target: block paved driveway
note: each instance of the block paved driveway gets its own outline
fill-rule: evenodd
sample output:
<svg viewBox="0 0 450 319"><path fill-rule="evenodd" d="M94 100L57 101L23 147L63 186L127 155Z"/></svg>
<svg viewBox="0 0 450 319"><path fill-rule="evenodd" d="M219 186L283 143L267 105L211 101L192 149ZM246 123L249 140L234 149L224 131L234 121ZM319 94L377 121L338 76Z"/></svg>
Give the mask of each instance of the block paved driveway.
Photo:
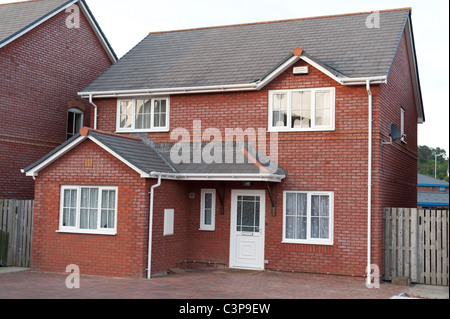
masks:
<svg viewBox="0 0 450 319"><path fill-rule="evenodd" d="M68 274L50 273L28 270L18 272L0 273L0 299L387 299L405 292L408 288L382 283L380 288L368 289L362 280L356 280L311 277L299 274L272 272L263 272L253 275L212 270L187 272L183 274L175 274L149 279L123 279L80 275L80 289L68 289L65 284Z"/></svg>

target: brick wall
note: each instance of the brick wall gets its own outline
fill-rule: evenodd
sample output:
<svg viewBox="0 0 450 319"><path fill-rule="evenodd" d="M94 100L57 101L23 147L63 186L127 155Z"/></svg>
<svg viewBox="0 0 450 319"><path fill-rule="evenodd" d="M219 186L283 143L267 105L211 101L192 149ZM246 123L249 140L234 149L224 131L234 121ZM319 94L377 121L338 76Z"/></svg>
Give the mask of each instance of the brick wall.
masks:
<svg viewBox="0 0 450 319"><path fill-rule="evenodd" d="M145 180L133 170L90 141L85 141L76 148L40 172L36 182L33 235L32 260L32 267L44 271L65 272L66 266L70 264L78 264L81 274L102 275L121 277L140 277L144 276L147 263L146 259L148 234L148 204L149 200L148 187ZM62 233L58 233L60 208L60 189L62 185L118 186L117 236ZM93 168L85 168L85 157L92 158Z"/></svg>
<svg viewBox="0 0 450 319"><path fill-rule="evenodd" d="M224 128L267 128L268 90L299 88L336 87L335 115L335 130L326 132L302 132L278 133L279 164L288 171L287 178L275 188L277 215L272 217L269 197L266 195L266 230L265 259L269 261L268 268L276 269L348 275L358 277L365 275L367 243L367 154L368 98L365 86L347 87L341 86L319 71L311 67L309 76L293 76L291 68L282 74L265 88L259 92L218 93L195 95L178 95L170 97L171 129L183 127L191 131L192 121L202 119L203 129L215 127L224 132ZM397 205L413 208L416 200L416 114L405 61L405 43L403 39L392 68L388 85L372 86L373 99L374 133L372 221L372 262L382 267L382 207ZM242 188L240 183L226 183L224 215L216 197L216 230L212 232L199 231L200 205L200 189L214 187L214 184L203 182L188 183L163 180L163 185L155 191L155 205L153 272L160 272L185 259L228 263L229 255L230 191L235 188ZM316 191L334 191L334 242L333 246L282 243L283 207L283 190ZM393 121L399 124L400 106L404 106L407 113L407 144L381 146L381 141L387 138L389 124ZM99 106L99 129L115 132L116 99L103 99L94 102ZM164 208L175 208L175 235L162 237ZM148 135L157 142L170 141L170 133L153 133ZM139 249L146 249L145 235L141 233ZM144 192L147 199L150 187L155 181L147 181ZM254 183L253 188L265 190L265 183ZM187 198L190 191L197 195L194 199ZM143 265L146 259L145 252L140 255ZM304 66L305 62L300 62L295 66ZM136 224L136 231L140 227L145 224Z"/></svg>
<svg viewBox="0 0 450 319"><path fill-rule="evenodd" d="M417 140L417 114L412 85L412 81L407 51L405 34L403 34L388 78L388 83L380 86L379 99L379 107L374 108L374 113L379 115L374 123L374 162L373 179L374 196L372 204L373 214L373 234L372 257L380 266L383 256L383 252L381 244L383 239L383 207L402 207L413 208L417 207L417 171L418 163ZM394 123L400 128L401 108L405 109L405 131L407 144L397 141L390 145L381 145L382 141L389 142L390 124Z"/></svg>
<svg viewBox="0 0 450 319"><path fill-rule="evenodd" d="M335 132L304 132L278 133L279 164L288 171L288 176L277 188L276 196L278 213L275 218L266 212L267 218L265 256L271 268L288 270L326 272L351 275L364 275L366 265L367 203L367 94L365 86L355 87L344 87L311 66L310 74L306 76L293 76L290 68L262 90L257 92L221 93L170 96L170 128L184 127L192 132L192 121L202 119L202 130L211 127L219 128L223 133L226 128L267 128L268 118L268 90L285 89L327 87L336 87L336 113ZM281 244L282 234L283 190L333 191L335 197L334 210L334 246L287 244ZM224 230L216 220L216 230L214 234L198 231L197 221L191 226L190 241L194 257L211 261L228 262L229 236L229 206L223 218ZM98 121L98 128L102 130L115 131L116 99L103 99L95 102L99 107L99 117L110 117L107 121ZM152 133L148 135L157 142L170 141L170 133ZM199 216L199 204L195 203L191 216ZM298 62L295 66L304 66L306 62ZM215 251L212 247L220 247L220 251ZM374 86L374 94L379 93ZM228 196L226 205L230 205ZM376 96L373 103L378 103ZM261 189L265 189L265 185L261 185Z"/></svg>
<svg viewBox="0 0 450 319"><path fill-rule="evenodd" d="M422 192L439 193L449 193L449 189L448 185L447 187L441 186L443 187L432 186L434 187L426 186L419 186L418 188L418 192ZM444 188L445 190L446 191L441 191L441 188Z"/></svg>
<svg viewBox="0 0 450 319"><path fill-rule="evenodd" d="M68 101L80 99L76 94L112 64L85 18L81 15L79 29L67 29L65 22L67 14L63 11L4 47L0 49L0 112L2 119L0 126L0 192L0 198L33 199L34 183L31 178L25 176L19 171L37 160L63 142L66 138L67 113ZM86 108L84 124L90 126L90 106L84 101Z"/></svg>
<svg viewBox="0 0 450 319"><path fill-rule="evenodd" d="M188 234L188 229L190 214L190 203L188 198L187 183L168 180L162 180L161 186L155 189L154 198L154 205L152 257L152 274L164 273L168 268L175 268L177 263L188 259L191 245ZM174 231L173 235L163 235L164 231L164 209L174 209ZM156 182L152 179L147 181L148 185L147 195L150 191L150 186Z"/></svg>

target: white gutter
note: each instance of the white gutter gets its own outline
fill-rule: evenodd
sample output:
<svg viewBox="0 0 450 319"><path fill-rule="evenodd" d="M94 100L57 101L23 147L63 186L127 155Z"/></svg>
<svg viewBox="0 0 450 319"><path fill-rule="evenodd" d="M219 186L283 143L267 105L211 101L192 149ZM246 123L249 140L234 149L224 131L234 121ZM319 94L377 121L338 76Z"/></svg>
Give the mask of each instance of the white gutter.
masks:
<svg viewBox="0 0 450 319"><path fill-rule="evenodd" d="M147 275L147 279L151 279L151 271L152 243L153 221L153 211L154 193L154 189L160 186L161 184L161 175L159 175L158 178L158 182L154 185L151 187L150 196L150 205L149 216L148 245L148 256ZM151 174L152 176L156 173L152 172Z"/></svg>
<svg viewBox="0 0 450 319"><path fill-rule="evenodd" d="M280 181L286 177L284 175L266 174L249 174L235 173L237 174L229 173L192 173L188 174L178 173L173 173L153 172L149 174L152 177L161 177L165 179L176 180L204 181L206 180L217 181L261 181L282 182Z"/></svg>
<svg viewBox="0 0 450 319"><path fill-rule="evenodd" d="M257 84L255 83L245 84L217 85L212 86L190 87L169 88L153 89L128 90L108 91L96 91L83 93L79 91L78 95L84 98L91 96L95 96L97 98L118 97L121 96L134 96L165 95L196 93L220 92L225 91L233 91L252 90L256 90Z"/></svg>
<svg viewBox="0 0 450 319"><path fill-rule="evenodd" d="M343 85L366 85L368 81L373 84L386 84L387 82L387 76L378 76L374 77L370 77L350 78L340 78L339 82Z"/></svg>
<svg viewBox="0 0 450 319"><path fill-rule="evenodd" d="M150 96L161 96L183 94L214 93L221 92L246 91L256 91L260 90L269 83L276 77L283 72L300 58L295 55L278 69L272 73L261 82L246 84L218 85L212 86L190 87L169 88L153 89L128 90L106 91L79 92L78 95L84 98L94 96L97 98L108 98ZM365 85L368 80L373 84L387 84L387 76L352 78L340 78L333 75L322 68L322 71L342 85Z"/></svg>
<svg viewBox="0 0 450 319"><path fill-rule="evenodd" d="M371 277L371 215L372 183L372 93L370 87L370 80L366 80L366 87L368 94L368 188L367 211L367 272L366 285L371 285L372 278Z"/></svg>
<svg viewBox="0 0 450 319"><path fill-rule="evenodd" d="M97 109L97 105L94 104L92 100L92 94L90 94L89 97L89 103L94 106L94 129L97 129L97 115L98 117L97 112L98 112Z"/></svg>

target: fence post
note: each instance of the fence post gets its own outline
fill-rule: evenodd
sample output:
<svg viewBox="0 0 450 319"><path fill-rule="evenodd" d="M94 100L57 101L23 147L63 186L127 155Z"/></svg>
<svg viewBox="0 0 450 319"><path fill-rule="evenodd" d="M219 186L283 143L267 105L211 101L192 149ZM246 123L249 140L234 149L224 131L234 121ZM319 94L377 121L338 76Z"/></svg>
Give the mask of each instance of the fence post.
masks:
<svg viewBox="0 0 450 319"><path fill-rule="evenodd" d="M412 208L414 209L411 209L411 240L411 282L418 282L418 272L419 270L418 265L419 259L418 261L419 256L418 251L419 248L418 243L419 238L418 235L419 224L418 223L419 219L418 216L418 212L416 208Z"/></svg>
<svg viewBox="0 0 450 319"><path fill-rule="evenodd" d="M0 266L5 266L7 261L8 245L9 234L6 231L0 230Z"/></svg>

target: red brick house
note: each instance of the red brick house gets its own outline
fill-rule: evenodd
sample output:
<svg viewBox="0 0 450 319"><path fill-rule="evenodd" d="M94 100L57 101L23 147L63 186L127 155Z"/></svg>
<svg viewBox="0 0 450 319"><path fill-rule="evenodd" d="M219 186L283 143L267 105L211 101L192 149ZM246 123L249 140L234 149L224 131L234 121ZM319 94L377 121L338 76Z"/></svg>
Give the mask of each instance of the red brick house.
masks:
<svg viewBox="0 0 450 319"><path fill-rule="evenodd" d="M393 206L416 207L417 126L424 118L414 45L410 8L386 11L156 33L152 33L120 60L79 93L81 97L92 100L98 110L97 128L82 128L80 133L23 171L36 179L35 210L32 265L38 269L63 272L68 264L78 264L82 273L113 276L142 277L163 273L181 263L218 263L234 268L278 270L342 276L365 279L367 265L376 264L382 269L382 209ZM392 122L402 130L401 140L389 142ZM381 18L379 27L369 24L374 14Z"/></svg>
<svg viewBox="0 0 450 319"><path fill-rule="evenodd" d="M0 199L34 199L34 181L21 173L20 169L37 160L65 141L70 136L74 135L82 125L90 126L90 105L76 94L116 61L116 56L89 9L84 1L52 0L39 0L4 4L0 5L0 112L1 116L0 129Z"/></svg>

